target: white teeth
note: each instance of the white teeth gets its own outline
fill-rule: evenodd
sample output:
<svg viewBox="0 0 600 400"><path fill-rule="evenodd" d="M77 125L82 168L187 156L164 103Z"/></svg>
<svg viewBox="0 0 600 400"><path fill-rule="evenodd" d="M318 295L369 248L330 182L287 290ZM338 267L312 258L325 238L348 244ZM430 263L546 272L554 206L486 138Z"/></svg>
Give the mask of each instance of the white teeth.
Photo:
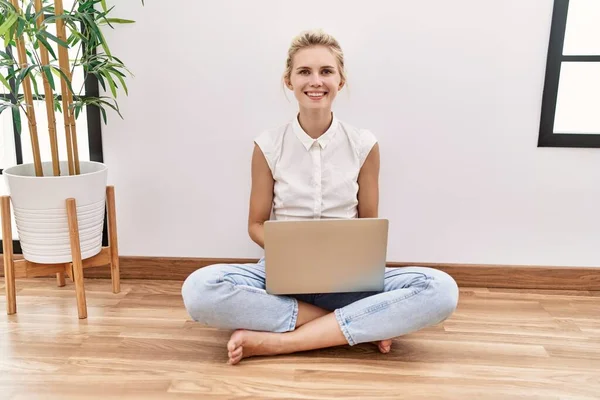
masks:
<svg viewBox="0 0 600 400"><path fill-rule="evenodd" d="M314 93L312 92L307 92L307 95L310 97L321 97L325 95L325 93L321 92Z"/></svg>

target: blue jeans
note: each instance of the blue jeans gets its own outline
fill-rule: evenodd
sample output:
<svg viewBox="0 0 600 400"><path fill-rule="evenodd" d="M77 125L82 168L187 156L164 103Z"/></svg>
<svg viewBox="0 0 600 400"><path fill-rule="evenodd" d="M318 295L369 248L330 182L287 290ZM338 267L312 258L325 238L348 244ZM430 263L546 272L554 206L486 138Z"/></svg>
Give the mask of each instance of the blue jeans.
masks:
<svg viewBox="0 0 600 400"><path fill-rule="evenodd" d="M440 270L422 267L386 268L384 292L372 292L341 293L279 296L268 294L265 290L265 275L264 258L255 264L217 264L198 269L187 278L182 287L184 305L192 319L209 326L225 329L243 329L273 332L287 332L295 329L298 312L298 301L309 303L334 313L341 329L349 345L395 338L439 323L448 318L456 309L459 293L457 285L451 276Z"/></svg>

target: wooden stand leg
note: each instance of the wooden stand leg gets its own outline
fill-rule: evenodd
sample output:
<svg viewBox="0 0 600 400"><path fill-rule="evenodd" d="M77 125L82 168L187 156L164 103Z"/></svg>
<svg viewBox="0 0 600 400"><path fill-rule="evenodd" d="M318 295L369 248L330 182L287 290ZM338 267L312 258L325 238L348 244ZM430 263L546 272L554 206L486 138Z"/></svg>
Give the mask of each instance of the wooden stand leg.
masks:
<svg viewBox="0 0 600 400"><path fill-rule="evenodd" d="M83 319L87 318L87 309L84 284L83 275L83 265L82 261L77 218L76 203L74 198L70 198L66 200L66 203L69 227L72 257L73 271L76 293L79 318Z"/></svg>
<svg viewBox="0 0 600 400"><path fill-rule="evenodd" d="M57 282L58 287L64 287L66 284L65 277L65 273L63 272L61 272L56 274Z"/></svg>
<svg viewBox="0 0 600 400"><path fill-rule="evenodd" d="M1 203L2 227L3 249L3 255L6 297L7 301L7 314L11 315L16 313L16 301L15 278L15 273L13 252L11 219L10 198L9 196L1 196Z"/></svg>
<svg viewBox="0 0 600 400"><path fill-rule="evenodd" d="M115 201L114 186L107 186L106 194L107 200L108 227L109 235L109 243L111 262L111 276L113 293L120 293L120 272L119 259L118 246L117 231L116 218Z"/></svg>

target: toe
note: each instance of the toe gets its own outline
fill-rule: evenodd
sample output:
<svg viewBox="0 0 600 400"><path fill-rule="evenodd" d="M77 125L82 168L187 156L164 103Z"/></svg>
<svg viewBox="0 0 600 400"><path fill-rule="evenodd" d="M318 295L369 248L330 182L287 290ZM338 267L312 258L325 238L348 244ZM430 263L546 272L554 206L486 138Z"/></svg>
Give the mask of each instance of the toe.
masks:
<svg viewBox="0 0 600 400"><path fill-rule="evenodd" d="M236 330L232 335L227 345L227 347L228 351L232 352L239 347L242 346L244 338L244 332L241 330Z"/></svg>
<svg viewBox="0 0 600 400"><path fill-rule="evenodd" d="M230 357L229 362L229 364L234 365L238 364L241 360L243 355L240 351L240 354L236 356L232 357Z"/></svg>
<svg viewBox="0 0 600 400"><path fill-rule="evenodd" d="M239 347L235 340L232 339L228 342L227 347L228 350L231 354L231 352L235 351L235 349Z"/></svg>
<svg viewBox="0 0 600 400"><path fill-rule="evenodd" d="M392 341L390 340L384 340L378 343L380 344L378 345L380 352L384 353L388 353L391 351Z"/></svg>
<svg viewBox="0 0 600 400"><path fill-rule="evenodd" d="M234 350L229 352L229 356L230 358L234 358L238 357L242 355L243 349L242 347L238 347L238 348Z"/></svg>

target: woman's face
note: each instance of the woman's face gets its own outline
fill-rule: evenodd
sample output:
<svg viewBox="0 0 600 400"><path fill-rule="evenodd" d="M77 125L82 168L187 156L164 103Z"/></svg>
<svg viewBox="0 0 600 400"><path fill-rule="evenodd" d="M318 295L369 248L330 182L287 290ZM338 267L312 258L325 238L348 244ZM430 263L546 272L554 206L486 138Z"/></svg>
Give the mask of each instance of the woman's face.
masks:
<svg viewBox="0 0 600 400"><path fill-rule="evenodd" d="M301 108L310 109L321 109L330 110L333 102L338 92L343 86L337 60L327 47L323 46L315 46L298 50L293 59L293 63L288 86L293 92L298 101Z"/></svg>

